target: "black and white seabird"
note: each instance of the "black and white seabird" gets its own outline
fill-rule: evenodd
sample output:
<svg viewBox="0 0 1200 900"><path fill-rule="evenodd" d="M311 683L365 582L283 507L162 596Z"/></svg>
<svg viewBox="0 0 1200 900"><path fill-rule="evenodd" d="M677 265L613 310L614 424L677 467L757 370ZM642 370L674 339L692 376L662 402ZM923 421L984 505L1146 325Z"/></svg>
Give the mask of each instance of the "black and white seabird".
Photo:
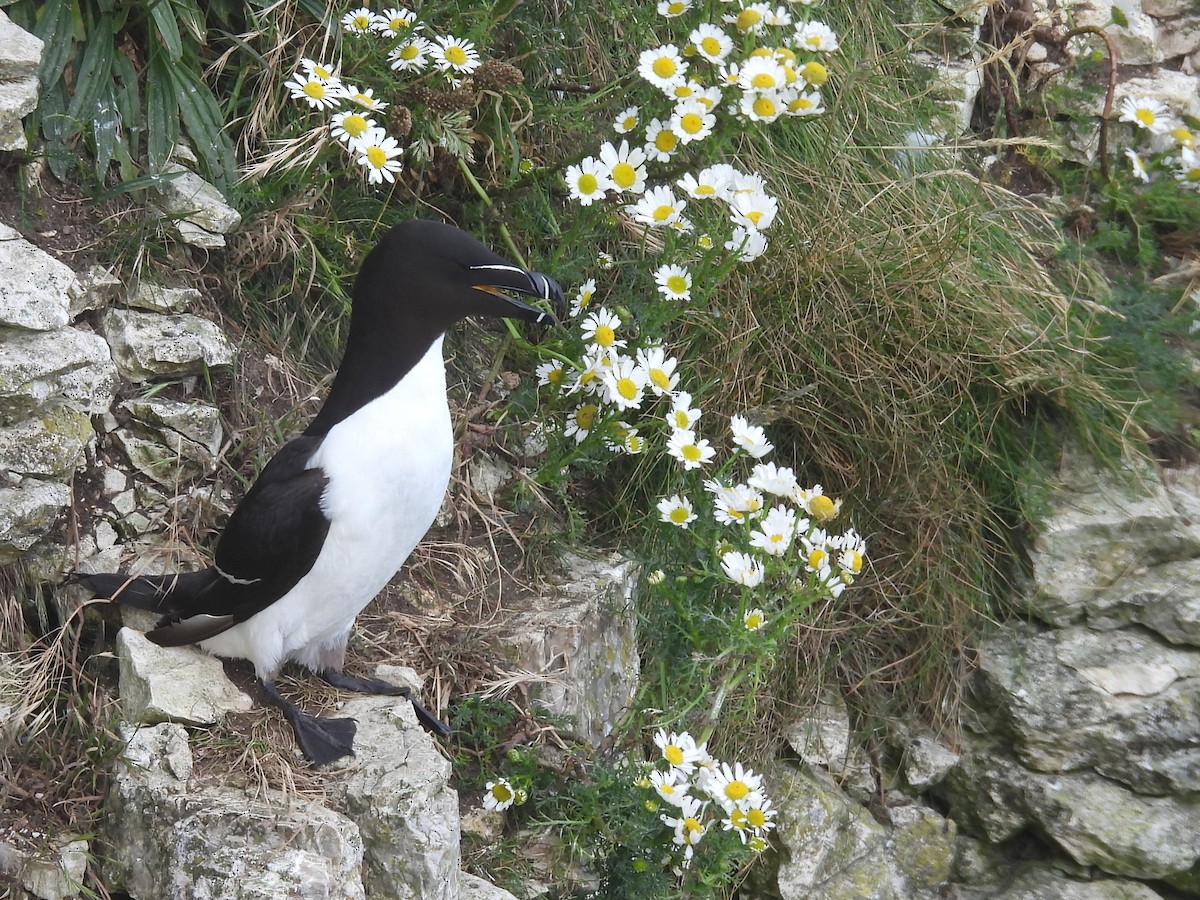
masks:
<svg viewBox="0 0 1200 900"><path fill-rule="evenodd" d="M441 223L413 219L392 228L364 260L354 286L350 330L343 360L324 405L308 427L279 450L235 510L217 544L213 566L201 571L167 576L86 575L76 580L97 594L165 616L146 636L162 646L196 644L215 655L251 660L266 697L284 712L307 759L318 765L352 753L354 720L309 716L279 695L273 682L285 662L300 663L337 688L408 696L424 726L443 735L449 731L404 689L377 679L356 679L343 673L346 644L354 619L396 573L434 521L448 487L453 447L442 346L445 331L456 322L470 316L510 317L537 323L554 322L553 316L512 296L519 293L551 302L559 312L565 305L561 287L548 276L513 265L461 230Z"/></svg>

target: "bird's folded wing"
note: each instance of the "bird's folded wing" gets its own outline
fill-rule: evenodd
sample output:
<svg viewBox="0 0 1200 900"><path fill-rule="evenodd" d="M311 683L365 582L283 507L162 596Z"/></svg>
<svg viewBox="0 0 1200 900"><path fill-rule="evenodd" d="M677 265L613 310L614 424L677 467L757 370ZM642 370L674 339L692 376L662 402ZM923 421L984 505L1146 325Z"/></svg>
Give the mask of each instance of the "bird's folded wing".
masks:
<svg viewBox="0 0 1200 900"><path fill-rule="evenodd" d="M321 497L328 481L320 468L305 468L321 438L303 436L293 439L276 454L234 512L217 545L213 569L220 577L219 588L195 596L190 603L176 605L172 619L177 623L193 616L230 617L227 627L242 622L287 594L311 569L320 552L330 524L321 509Z"/></svg>

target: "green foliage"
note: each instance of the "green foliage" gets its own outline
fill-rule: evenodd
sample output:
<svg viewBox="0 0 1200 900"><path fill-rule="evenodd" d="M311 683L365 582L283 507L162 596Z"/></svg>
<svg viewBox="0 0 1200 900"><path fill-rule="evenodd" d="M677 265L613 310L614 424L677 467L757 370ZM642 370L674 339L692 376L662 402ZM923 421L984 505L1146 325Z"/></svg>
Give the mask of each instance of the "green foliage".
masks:
<svg viewBox="0 0 1200 900"><path fill-rule="evenodd" d="M203 78L207 37L206 13L225 25L232 10L228 3L206 5L205 12L192 0L19 0L7 9L13 20L44 40L46 48L38 73L41 98L32 126L41 133L52 173L64 179L80 164L76 146L81 137L88 140L97 179L104 184L111 164L117 163L122 180L132 180L143 170L158 174L181 135L185 134L216 184L226 190L236 179L236 164L223 110Z"/></svg>

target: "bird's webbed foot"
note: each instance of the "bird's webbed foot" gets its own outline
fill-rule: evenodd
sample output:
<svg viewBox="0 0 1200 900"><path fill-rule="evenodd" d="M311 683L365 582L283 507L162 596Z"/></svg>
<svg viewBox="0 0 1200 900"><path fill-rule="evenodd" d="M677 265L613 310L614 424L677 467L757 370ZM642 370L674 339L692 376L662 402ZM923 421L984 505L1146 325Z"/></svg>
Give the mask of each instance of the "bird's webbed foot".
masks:
<svg viewBox="0 0 1200 900"><path fill-rule="evenodd" d="M351 718L334 718L320 717L305 713L294 704L284 699L278 692L273 683L261 682L264 693L269 702L281 710L292 726L298 745L307 760L314 765L323 765L347 755L353 755L353 741L356 731L356 721Z"/></svg>
<svg viewBox="0 0 1200 900"><path fill-rule="evenodd" d="M323 680L337 688L371 694L382 695L402 696L409 700L420 723L427 731L442 737L448 736L451 730L417 700L408 687L396 685L379 678L360 678L347 675L343 672L331 669L325 669L315 673Z"/></svg>

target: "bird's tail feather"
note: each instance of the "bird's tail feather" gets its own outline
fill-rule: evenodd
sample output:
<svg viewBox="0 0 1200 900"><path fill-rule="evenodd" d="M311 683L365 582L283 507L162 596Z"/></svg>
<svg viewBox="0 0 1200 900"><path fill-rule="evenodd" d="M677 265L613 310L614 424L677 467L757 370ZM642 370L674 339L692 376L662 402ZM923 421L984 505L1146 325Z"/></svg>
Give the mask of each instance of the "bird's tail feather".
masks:
<svg viewBox="0 0 1200 900"><path fill-rule="evenodd" d="M170 614L188 606L189 602L212 587L215 579L221 578L213 569L206 569L196 572L160 575L132 576L120 573L83 575L76 576L72 581L94 592L97 596L109 598L120 603L157 613Z"/></svg>

